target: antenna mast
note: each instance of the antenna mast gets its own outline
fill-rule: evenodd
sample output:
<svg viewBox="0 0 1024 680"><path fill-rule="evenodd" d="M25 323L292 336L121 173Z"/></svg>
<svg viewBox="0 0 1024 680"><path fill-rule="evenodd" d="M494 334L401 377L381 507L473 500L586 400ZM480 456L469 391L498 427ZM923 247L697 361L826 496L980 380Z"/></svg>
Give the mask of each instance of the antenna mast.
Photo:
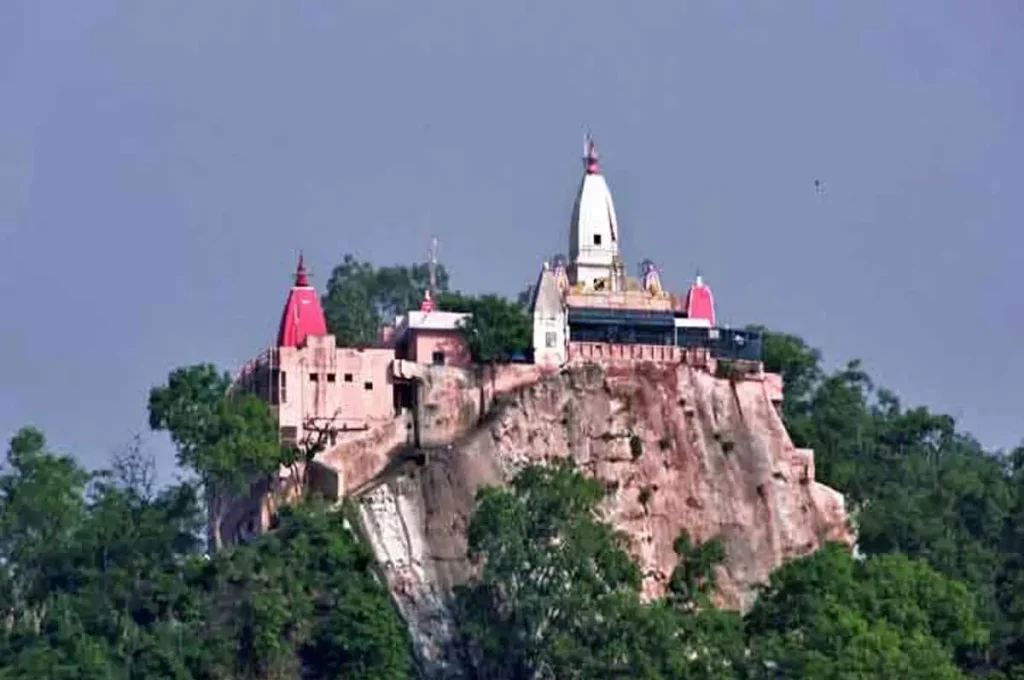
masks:
<svg viewBox="0 0 1024 680"><path fill-rule="evenodd" d="M432 238L431 246L429 252L429 290L432 297L436 292L436 287L437 283L436 278L437 260L438 240L436 236Z"/></svg>

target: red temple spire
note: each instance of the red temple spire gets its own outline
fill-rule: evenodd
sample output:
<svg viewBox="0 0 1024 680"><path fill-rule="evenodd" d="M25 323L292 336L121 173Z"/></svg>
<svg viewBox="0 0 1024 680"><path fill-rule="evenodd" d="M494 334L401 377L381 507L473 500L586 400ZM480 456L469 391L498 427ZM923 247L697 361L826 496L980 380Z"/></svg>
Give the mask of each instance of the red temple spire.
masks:
<svg viewBox="0 0 1024 680"><path fill-rule="evenodd" d="M691 286L687 294L686 303L687 317L692 318L706 319L713 327L715 324L715 313L713 296L709 287L705 285L701 276L698 271L696 280Z"/></svg>
<svg viewBox="0 0 1024 680"><path fill-rule="evenodd" d="M301 347L308 336L327 335L327 330L325 316L314 288L309 285L308 273L305 267L303 255L300 253L293 286L289 294L281 319L277 343L278 347Z"/></svg>
<svg viewBox="0 0 1024 680"><path fill-rule="evenodd" d="M304 257L302 251L300 251L298 264L295 279L295 287L309 287L307 271L304 264Z"/></svg>

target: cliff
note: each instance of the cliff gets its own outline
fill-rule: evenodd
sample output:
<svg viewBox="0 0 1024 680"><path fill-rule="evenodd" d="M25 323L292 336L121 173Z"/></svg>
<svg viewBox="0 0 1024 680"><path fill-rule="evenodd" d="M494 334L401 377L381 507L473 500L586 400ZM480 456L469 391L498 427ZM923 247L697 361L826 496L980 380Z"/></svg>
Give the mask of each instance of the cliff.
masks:
<svg viewBox="0 0 1024 680"><path fill-rule="evenodd" d="M426 378L421 387L420 429L425 440L439 445L422 450L423 456L392 467L375 484L360 484L359 497L363 525L429 674L455 674L451 641L453 622L445 600L452 586L469 577L464 534L479 485L502 484L524 465L571 455L586 473L604 481L609 493L603 507L605 518L630 536L630 548L645 574L644 593L652 597L662 593L676 561L672 543L684 527L697 542L721 536L727 557L718 574L718 604L745 610L755 598L755 587L783 562L810 553L830 539L853 543L841 494L814 481L813 452L794 448L772 401L779 398L776 376L757 375L736 380L715 377L706 370L685 365L625 362L581 365L499 395L485 419L475 419L481 399L468 380Z"/></svg>

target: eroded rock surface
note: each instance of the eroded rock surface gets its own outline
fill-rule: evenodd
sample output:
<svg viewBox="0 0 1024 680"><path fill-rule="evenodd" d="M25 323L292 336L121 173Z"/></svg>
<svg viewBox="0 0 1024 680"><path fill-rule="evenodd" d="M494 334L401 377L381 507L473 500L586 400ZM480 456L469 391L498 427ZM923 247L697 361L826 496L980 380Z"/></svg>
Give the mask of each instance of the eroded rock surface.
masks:
<svg viewBox="0 0 1024 680"><path fill-rule="evenodd" d="M606 519L630 536L630 550L643 569L645 595L660 596L675 565L673 542L684 527L698 543L720 535L727 557L718 574L718 604L742 610L752 605L756 586L785 561L811 553L829 539L853 544L842 495L814 480L813 453L794 447L771 400L775 383L755 377L733 382L685 365L640 364L616 366L589 364L570 369L501 396L492 415L452 444L429 449L423 466L411 465L361 498L364 526L430 675L453 675L453 623L445 596L472 573L465 561L465 534L478 486L504 483L525 465L571 455L587 474L602 480L610 492L602 507ZM434 413L443 420L446 411L458 412L474 394L465 390L434 398Z"/></svg>

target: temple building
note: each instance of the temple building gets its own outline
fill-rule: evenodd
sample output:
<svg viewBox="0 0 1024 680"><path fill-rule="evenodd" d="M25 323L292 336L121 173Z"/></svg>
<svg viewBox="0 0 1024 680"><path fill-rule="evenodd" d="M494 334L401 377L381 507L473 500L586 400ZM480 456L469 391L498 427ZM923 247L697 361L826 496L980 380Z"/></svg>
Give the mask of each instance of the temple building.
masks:
<svg viewBox="0 0 1024 680"><path fill-rule="evenodd" d="M245 365L235 381L235 388L252 392L269 402L278 422L283 442L296 444L312 434L325 430L333 444L340 434L362 432L394 416L396 405L390 370L395 350L386 348L337 347L335 336L328 332L325 316L315 289L310 284L302 255L282 313L276 345Z"/></svg>
<svg viewBox="0 0 1024 680"><path fill-rule="evenodd" d="M553 263L544 263L534 294L531 307L534 319L533 350L536 363L558 365L590 353L596 345L637 346L662 349L658 351L630 355L661 360L679 360L679 352L666 352L663 348L700 348L714 356L755 360L760 358L760 334L716 328L715 298L699 273L683 299L673 295L663 288L657 267L649 258L643 261L638 279L626 275L621 252L621 231L611 192L601 170L595 141L588 135L585 140L582 179L571 211L568 262L556 257Z"/></svg>
<svg viewBox="0 0 1024 680"><path fill-rule="evenodd" d="M468 315L436 310L436 239L430 251L430 283L419 309L409 310L385 326L373 347L339 347L326 322L324 312L301 255L281 316L275 345L247 363L236 377L231 389L251 392L268 401L285 444L326 443L325 461L347 445L386 440L418 447L432 435L421 436L421 411L439 407L422 399L423 388L472 383L472 358L462 329ZM610 189L602 173L594 140L586 137L582 178L571 210L568 257L557 256L543 264L532 294L532 364L492 368L486 400L482 390L479 402L481 413L497 391L511 389L580 360L687 363L710 368L720 359L760 361L761 334L718 326L713 293L699 273L684 297L666 291L657 266L649 258L642 261L637 277L628 276L623 264L621 232ZM289 478L282 469L281 476L256 489L224 519L225 532L237 541L267 528L271 511L268 502ZM326 475L321 482L336 495L345 484L337 467L318 458L313 467ZM446 426L443 421L428 424L434 433Z"/></svg>
<svg viewBox="0 0 1024 680"><path fill-rule="evenodd" d="M529 305L533 318L533 362L553 369L575 359L601 355L604 345L659 349L630 355L652 360L680 361L681 353L670 349L700 348L717 357L759 360L761 348L760 334L717 328L715 304L711 289L698 274L685 296L677 297L664 289L658 267L649 259L643 260L637 278L626 275L621 254L621 233L612 195L601 169L596 144L589 134L585 140L582 178L571 210L568 259L558 256L543 264ZM430 252L431 280L419 309L406 312L384 327L374 347L337 347L334 335L329 333L321 304L301 256L281 315L276 345L246 365L236 380L236 388L253 391L272 404L285 442L297 442L314 432L329 431L331 442L369 429L396 416L409 403L404 375L395 376L393 364L443 366L468 369L473 361L460 328L468 315L435 309L436 239Z"/></svg>

